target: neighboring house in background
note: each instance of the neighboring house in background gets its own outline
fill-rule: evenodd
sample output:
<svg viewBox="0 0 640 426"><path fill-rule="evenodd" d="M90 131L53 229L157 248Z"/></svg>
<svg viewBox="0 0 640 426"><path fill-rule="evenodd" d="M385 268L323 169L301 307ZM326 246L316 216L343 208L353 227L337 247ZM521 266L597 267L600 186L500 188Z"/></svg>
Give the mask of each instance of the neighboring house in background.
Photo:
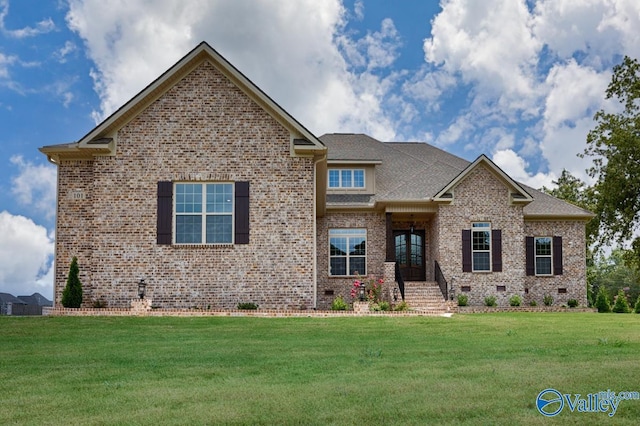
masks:
<svg viewBox="0 0 640 426"><path fill-rule="evenodd" d="M25 302L12 295L8 293L0 293L0 315L12 315L13 310L14 306L23 305L25 304Z"/></svg>
<svg viewBox="0 0 640 426"><path fill-rule="evenodd" d="M440 301L454 292L468 293L471 304L482 304L486 295L495 295L503 306L513 294L540 303L546 293L562 304L571 297L586 305L585 224L593 214L515 182L484 155L471 163L424 143L384 143L362 134L328 134L318 139L207 44L203 43L76 143L46 146L39 149L58 166L58 198L56 240L55 306L59 306L71 258L77 256L86 307L100 299L115 307L126 307L136 295L136 282L143 277L148 283L147 293L155 305L166 308L233 308L240 302L256 302L261 308L327 309L336 295L348 295L355 276L369 274L384 277L389 289L396 282L407 295L416 296L415 290L438 288Z"/></svg>
<svg viewBox="0 0 640 426"><path fill-rule="evenodd" d="M30 296L22 296L14 297L13 295L6 293L0 293L0 315L42 315L42 306L53 306L53 302L47 299L39 293L35 293Z"/></svg>

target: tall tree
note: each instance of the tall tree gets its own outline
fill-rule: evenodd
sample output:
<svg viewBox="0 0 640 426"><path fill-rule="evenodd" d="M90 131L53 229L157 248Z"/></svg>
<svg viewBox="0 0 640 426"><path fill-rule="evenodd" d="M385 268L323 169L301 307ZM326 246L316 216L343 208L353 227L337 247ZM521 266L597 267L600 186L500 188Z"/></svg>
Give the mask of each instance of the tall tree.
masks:
<svg viewBox="0 0 640 426"><path fill-rule="evenodd" d="M640 240L633 236L640 226L640 64L637 60L625 56L623 62L613 68L613 75L606 92L606 99L618 99L622 111L608 112L600 109L594 116L596 127L587 135L587 146L583 155L594 157L593 165L588 171L590 176L597 179L593 189L597 201L594 209L600 223L600 243L616 242L621 244L631 241L635 254L635 263L640 265Z"/></svg>
<svg viewBox="0 0 640 426"><path fill-rule="evenodd" d="M565 169L564 168L558 180L552 182L557 187L550 189L543 186L541 190L548 194L590 211L595 212L595 201L593 188L588 185ZM595 296L597 293L597 288L593 286L598 273L598 271L592 246L598 236L599 224L598 217L595 217L586 224L586 248L585 246L587 269L587 294L589 305L595 304Z"/></svg>
<svg viewBox="0 0 640 426"><path fill-rule="evenodd" d="M584 209L594 212L596 201L595 201L593 188L588 185L565 169L564 168L561 174L557 181L552 181L557 187L549 189L543 186L541 190L546 193L575 205ZM599 224L596 217L587 223L586 231L587 249L591 246L597 236Z"/></svg>

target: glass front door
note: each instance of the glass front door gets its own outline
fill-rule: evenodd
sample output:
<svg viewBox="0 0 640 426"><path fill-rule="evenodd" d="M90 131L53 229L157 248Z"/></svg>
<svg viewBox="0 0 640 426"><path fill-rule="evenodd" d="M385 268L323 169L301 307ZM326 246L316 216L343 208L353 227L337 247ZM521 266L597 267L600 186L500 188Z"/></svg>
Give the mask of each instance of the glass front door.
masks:
<svg viewBox="0 0 640 426"><path fill-rule="evenodd" d="M425 250L424 239L425 235L424 231L394 231L395 251L396 261L399 265L401 274L404 281L425 281L426 277L425 272L425 263L424 254Z"/></svg>

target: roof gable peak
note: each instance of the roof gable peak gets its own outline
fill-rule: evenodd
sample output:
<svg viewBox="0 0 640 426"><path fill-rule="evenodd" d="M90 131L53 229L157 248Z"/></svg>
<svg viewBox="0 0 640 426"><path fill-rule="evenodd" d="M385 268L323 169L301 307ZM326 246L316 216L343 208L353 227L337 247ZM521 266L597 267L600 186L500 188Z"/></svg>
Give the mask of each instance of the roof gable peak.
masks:
<svg viewBox="0 0 640 426"><path fill-rule="evenodd" d="M528 204L534 200L532 196L517 182L513 179L484 154L482 154L436 194L433 199L437 201L450 203L454 199L453 190L457 185L468 177L471 172L479 167L484 166L504 183L511 191L511 203L517 203Z"/></svg>

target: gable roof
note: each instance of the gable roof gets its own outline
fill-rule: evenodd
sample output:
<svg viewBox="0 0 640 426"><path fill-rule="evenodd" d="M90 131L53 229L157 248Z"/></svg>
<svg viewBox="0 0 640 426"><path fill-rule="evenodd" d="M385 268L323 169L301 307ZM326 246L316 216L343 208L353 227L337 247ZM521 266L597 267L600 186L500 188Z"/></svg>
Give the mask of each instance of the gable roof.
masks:
<svg viewBox="0 0 640 426"><path fill-rule="evenodd" d="M153 102L159 98L178 82L204 61L208 61L247 95L256 102L269 114L292 133L294 139L292 146L296 153L305 154L324 153L326 149L320 140L294 118L207 43L203 41L175 64L125 104L99 124L77 142L45 146L39 149L54 162L62 156L66 158L90 158L95 155L114 155L117 142L116 132Z"/></svg>
<svg viewBox="0 0 640 426"><path fill-rule="evenodd" d="M0 304L5 304L9 303L18 304L25 304L27 303L14 296L8 293L0 293Z"/></svg>
<svg viewBox="0 0 640 426"><path fill-rule="evenodd" d="M483 154L472 163L426 143L418 142L381 142L367 135L336 133L321 136L322 142L329 148L328 164L343 162L339 160L377 160L381 163L375 167L376 179L376 193L367 195L327 194L327 206L337 208L367 207L372 209L377 204L396 203L427 204L436 201L450 201L446 195L450 190L473 170L481 165L487 167L511 189L513 202L527 203L523 209L525 219L543 219L562 218L578 220L590 220L594 215L588 211L515 181Z"/></svg>
<svg viewBox="0 0 640 426"><path fill-rule="evenodd" d="M47 298L36 292L29 296L18 296L16 297L28 305L45 306L53 306L53 302L47 299Z"/></svg>
<svg viewBox="0 0 640 426"><path fill-rule="evenodd" d="M528 203L534 200L530 194L525 191L521 185L516 182L487 157L482 153L474 162L469 165L450 182L446 185L433 197L434 201L443 201L450 202L453 198L449 196L457 184L466 179L470 173L481 165L485 166L505 184L511 191L511 198L512 202L519 202Z"/></svg>

